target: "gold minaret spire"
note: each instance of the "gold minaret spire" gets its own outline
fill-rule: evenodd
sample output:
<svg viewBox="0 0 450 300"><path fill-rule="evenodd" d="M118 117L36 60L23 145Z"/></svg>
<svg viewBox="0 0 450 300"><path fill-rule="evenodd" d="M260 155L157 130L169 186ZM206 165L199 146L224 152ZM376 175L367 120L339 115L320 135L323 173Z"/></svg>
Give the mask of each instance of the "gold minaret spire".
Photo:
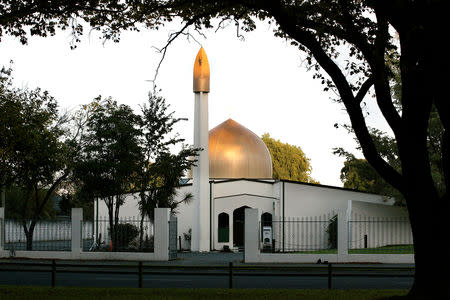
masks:
<svg viewBox="0 0 450 300"><path fill-rule="evenodd" d="M193 92L210 92L210 72L209 63L205 52L202 46L196 57L194 65L193 84Z"/></svg>

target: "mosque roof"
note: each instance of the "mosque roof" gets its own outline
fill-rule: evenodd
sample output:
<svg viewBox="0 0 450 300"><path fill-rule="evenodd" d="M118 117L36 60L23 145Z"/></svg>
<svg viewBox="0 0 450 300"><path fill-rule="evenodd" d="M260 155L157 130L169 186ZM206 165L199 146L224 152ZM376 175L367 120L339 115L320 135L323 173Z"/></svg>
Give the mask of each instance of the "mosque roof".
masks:
<svg viewBox="0 0 450 300"><path fill-rule="evenodd" d="M272 162L270 153L264 142L256 134L232 119L229 119L209 131L209 168L210 178L227 178L272 179Z"/></svg>

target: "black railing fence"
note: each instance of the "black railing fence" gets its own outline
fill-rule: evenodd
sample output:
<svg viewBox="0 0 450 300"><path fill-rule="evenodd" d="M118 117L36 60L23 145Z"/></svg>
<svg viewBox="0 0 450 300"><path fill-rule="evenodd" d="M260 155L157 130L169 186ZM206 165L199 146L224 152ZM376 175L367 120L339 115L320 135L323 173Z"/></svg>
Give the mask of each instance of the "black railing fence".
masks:
<svg viewBox="0 0 450 300"><path fill-rule="evenodd" d="M21 221L5 219L0 219L1 228L4 228L4 235L2 238L3 246L5 250L9 250L13 252L17 250L51 251L70 251L71 249L72 225L70 220L38 220L35 225L32 236L27 239L24 228L24 224L29 231L32 221L28 220Z"/></svg>
<svg viewBox="0 0 450 300"><path fill-rule="evenodd" d="M338 235L338 219L337 214L331 212L328 214L312 217L292 217L278 218L271 221L264 220L260 222L259 248L263 252L286 253L313 254L333 254L337 253ZM347 222L348 254L414 254L412 235L410 224L408 218L404 217L371 217L353 213Z"/></svg>
<svg viewBox="0 0 450 300"><path fill-rule="evenodd" d="M410 224L408 218L404 217L370 217L353 213L348 223L348 229L349 253L368 254L414 254L413 242Z"/></svg>
<svg viewBox="0 0 450 300"><path fill-rule="evenodd" d="M319 216L307 217L293 217L277 218L271 221L260 221L260 249L264 252L276 252L305 253L321 251L327 251L331 249L336 249L337 244L333 242L333 236L337 234L333 220L334 213L330 213Z"/></svg>
<svg viewBox="0 0 450 300"><path fill-rule="evenodd" d="M89 242L85 247L83 243L83 251L100 251L108 252L112 251L129 252L154 252L154 232L153 225L147 218L142 221L137 217L121 218L116 225L114 221L112 225L107 217L94 220L93 226L89 227L82 226L87 231L82 235L90 237Z"/></svg>
<svg viewBox="0 0 450 300"><path fill-rule="evenodd" d="M154 237L153 224L147 220L142 221L137 218L121 218L118 223L111 226L108 218L105 218L92 221L81 221L80 228L80 248L84 251L95 251L146 252L154 252ZM30 229L31 220L20 221L7 219L0 219L0 232L4 229L0 240L5 250L11 251L13 257L15 251L23 250L42 251L71 251L72 245L72 220L38 220L35 225L31 239L26 236L23 223Z"/></svg>
<svg viewBox="0 0 450 300"><path fill-rule="evenodd" d="M144 287L144 276L149 275L162 275L181 276L185 275L204 276L222 276L226 278L230 289L234 288L239 281L238 277L245 276L260 276L303 277L322 277L326 280L328 289L333 289L333 277L359 277L363 276L370 277L414 277L414 267L397 267L393 269L392 267L362 267L336 266L330 263L314 266L236 266L231 262L226 266L198 266L146 265L142 262L128 262L128 265L106 264L72 264L61 261L52 260L48 262L4 262L0 263L0 272L40 272L51 273L51 280L49 283L52 287L56 286L57 278L58 274L65 273L76 273L136 275L137 287L141 288Z"/></svg>

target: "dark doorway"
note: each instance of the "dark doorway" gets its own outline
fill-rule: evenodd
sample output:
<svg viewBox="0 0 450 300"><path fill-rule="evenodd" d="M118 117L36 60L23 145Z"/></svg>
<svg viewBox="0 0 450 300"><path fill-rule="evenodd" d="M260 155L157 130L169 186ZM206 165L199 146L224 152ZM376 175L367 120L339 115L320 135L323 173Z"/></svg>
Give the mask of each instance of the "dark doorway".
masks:
<svg viewBox="0 0 450 300"><path fill-rule="evenodd" d="M226 213L220 213L218 216L218 242L229 242L229 215Z"/></svg>
<svg viewBox="0 0 450 300"><path fill-rule="evenodd" d="M245 208L251 208L247 206L243 206L239 208L238 208L233 211L233 243L235 247L243 247L244 245L244 241L245 219Z"/></svg>

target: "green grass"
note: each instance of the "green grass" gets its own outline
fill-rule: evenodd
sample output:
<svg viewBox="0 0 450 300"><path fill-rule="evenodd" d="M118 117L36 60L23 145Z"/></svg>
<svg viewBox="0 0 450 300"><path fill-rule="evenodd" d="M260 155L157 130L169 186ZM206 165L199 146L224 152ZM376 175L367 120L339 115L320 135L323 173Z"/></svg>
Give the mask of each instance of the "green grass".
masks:
<svg viewBox="0 0 450 300"><path fill-rule="evenodd" d="M385 246L376 248L371 248L351 249L349 250L349 254L414 254L414 250L413 245L387 245L389 246Z"/></svg>
<svg viewBox="0 0 450 300"><path fill-rule="evenodd" d="M390 245L381 247L373 248L348 249L348 254L414 254L414 250L413 245ZM337 249L325 249L321 250L308 251L292 252L288 253L309 254L337 254Z"/></svg>
<svg viewBox="0 0 450 300"><path fill-rule="evenodd" d="M404 290L293 290L244 289L228 290L230 289L148 289L126 288L79 288L59 287L55 288L45 287L13 286L0 286L0 300L19 299L42 299L46 300L61 299L75 299L79 300L88 299L109 299L113 300L122 299L126 299L141 300L139 299L166 300L202 299L209 300L240 299L251 300L256 299L291 300L314 300L337 299L341 300L366 299L380 299L394 295L399 296L404 295L408 292Z"/></svg>

